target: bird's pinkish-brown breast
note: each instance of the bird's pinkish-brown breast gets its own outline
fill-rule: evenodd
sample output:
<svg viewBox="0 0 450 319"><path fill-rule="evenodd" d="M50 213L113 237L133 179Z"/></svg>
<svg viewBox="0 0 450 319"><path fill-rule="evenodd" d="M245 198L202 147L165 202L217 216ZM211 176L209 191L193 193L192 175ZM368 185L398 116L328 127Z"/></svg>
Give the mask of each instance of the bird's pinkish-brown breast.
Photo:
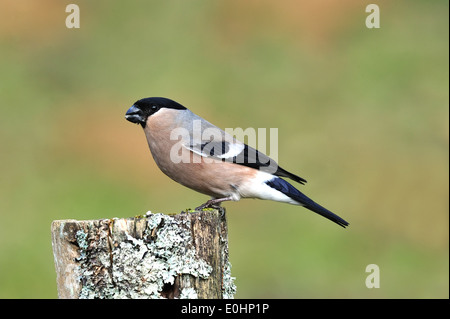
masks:
<svg viewBox="0 0 450 319"><path fill-rule="evenodd" d="M214 197L221 197L235 195L240 185L244 179L253 176L257 171L247 167L225 162L208 157L206 158L194 153L182 145L189 142L183 139L183 133L175 131L179 128L174 120L176 115L175 110L161 110L148 118L146 125L145 132L152 155L156 163L162 172L178 183L202 193ZM230 174L230 170L235 173Z"/></svg>

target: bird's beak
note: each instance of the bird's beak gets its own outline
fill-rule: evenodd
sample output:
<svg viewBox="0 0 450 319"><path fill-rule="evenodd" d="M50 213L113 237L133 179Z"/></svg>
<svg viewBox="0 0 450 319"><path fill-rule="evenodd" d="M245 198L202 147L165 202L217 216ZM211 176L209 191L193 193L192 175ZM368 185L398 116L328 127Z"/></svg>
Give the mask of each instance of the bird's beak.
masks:
<svg viewBox="0 0 450 319"><path fill-rule="evenodd" d="M128 110L125 115L126 120L130 121L130 122L139 124L144 125L146 120L144 114L141 109L133 105Z"/></svg>

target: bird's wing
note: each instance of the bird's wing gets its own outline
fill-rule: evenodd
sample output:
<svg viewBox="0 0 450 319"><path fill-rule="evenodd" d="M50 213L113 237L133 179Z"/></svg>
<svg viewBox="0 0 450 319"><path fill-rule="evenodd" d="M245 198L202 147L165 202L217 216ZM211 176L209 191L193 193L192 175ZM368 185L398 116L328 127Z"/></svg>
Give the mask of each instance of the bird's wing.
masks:
<svg viewBox="0 0 450 319"><path fill-rule="evenodd" d="M199 142L192 142L188 144L184 144L183 146L195 153L201 156L206 157L211 157L223 160L227 160L236 156L241 153L245 146L244 144L240 143L236 143L225 141L203 141Z"/></svg>
<svg viewBox="0 0 450 319"><path fill-rule="evenodd" d="M278 176L287 177L302 184L306 183L306 180L283 169L272 159L263 153L245 144L234 139L229 141L225 140L219 141L214 140L210 141L193 141L183 144L184 147L197 154L203 157L209 157L253 168Z"/></svg>

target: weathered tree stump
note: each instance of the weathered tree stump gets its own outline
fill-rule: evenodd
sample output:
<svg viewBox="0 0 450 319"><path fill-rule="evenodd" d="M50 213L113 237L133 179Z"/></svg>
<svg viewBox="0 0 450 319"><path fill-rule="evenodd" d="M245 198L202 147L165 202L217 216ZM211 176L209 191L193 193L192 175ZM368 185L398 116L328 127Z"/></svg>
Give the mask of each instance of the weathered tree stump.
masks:
<svg viewBox="0 0 450 319"><path fill-rule="evenodd" d="M228 254L227 226L224 207L217 210L210 209L197 212L185 212L175 215L155 214L149 213L139 217L123 219L109 219L78 221L74 220L54 220L51 227L53 252L57 277L58 298L232 298L235 292L234 279L231 275Z"/></svg>

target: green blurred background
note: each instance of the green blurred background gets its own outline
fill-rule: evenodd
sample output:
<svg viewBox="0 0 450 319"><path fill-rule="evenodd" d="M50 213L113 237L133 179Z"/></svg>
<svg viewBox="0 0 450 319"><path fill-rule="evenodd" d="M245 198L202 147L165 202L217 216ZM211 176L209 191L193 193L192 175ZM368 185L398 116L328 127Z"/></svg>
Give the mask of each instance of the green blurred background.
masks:
<svg viewBox="0 0 450 319"><path fill-rule="evenodd" d="M122 1L0 0L0 140L1 146L0 211L0 298L57 298L50 230L52 219L92 219L133 216L150 210L154 212L177 212L204 202L207 198L179 185L163 175L153 162L142 130L123 119L125 111L138 99L150 96L169 96L220 127L278 128L279 164L309 181L299 189L352 223L346 230L302 208L285 204L254 200L226 203L232 275L236 277L237 298L449 298L449 196L449 116L448 71L449 1L293 1L228 1ZM68 3L77 3L81 11L81 29L66 29L66 7ZM377 2L381 13L381 29L367 29L365 6ZM381 288L366 289L366 266L373 263L381 268Z"/></svg>

